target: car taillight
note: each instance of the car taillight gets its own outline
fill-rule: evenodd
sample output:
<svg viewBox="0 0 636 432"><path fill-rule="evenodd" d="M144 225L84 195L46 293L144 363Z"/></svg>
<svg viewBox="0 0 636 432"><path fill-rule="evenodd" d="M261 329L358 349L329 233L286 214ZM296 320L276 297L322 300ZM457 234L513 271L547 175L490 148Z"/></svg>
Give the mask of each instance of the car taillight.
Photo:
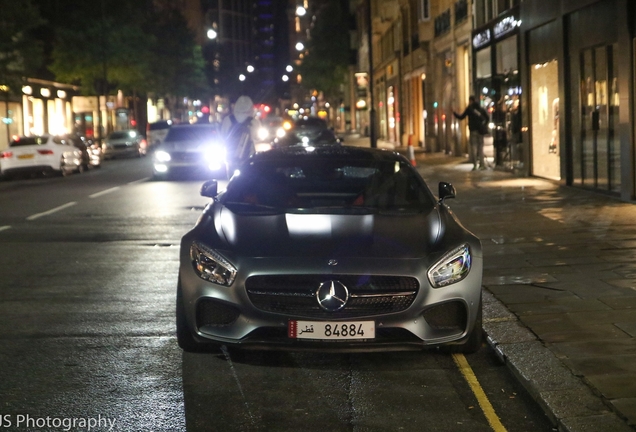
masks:
<svg viewBox="0 0 636 432"><path fill-rule="evenodd" d="M7 158L7 159L12 157L13 155L13 153L9 151L5 151L0 153L0 159L2 159Z"/></svg>
<svg viewBox="0 0 636 432"><path fill-rule="evenodd" d="M54 152L51 150L47 149L43 149L41 150L37 150L38 153L42 155L52 155Z"/></svg>
<svg viewBox="0 0 636 432"><path fill-rule="evenodd" d="M146 139L142 139L140 143L140 147L144 149L147 148L147 143Z"/></svg>

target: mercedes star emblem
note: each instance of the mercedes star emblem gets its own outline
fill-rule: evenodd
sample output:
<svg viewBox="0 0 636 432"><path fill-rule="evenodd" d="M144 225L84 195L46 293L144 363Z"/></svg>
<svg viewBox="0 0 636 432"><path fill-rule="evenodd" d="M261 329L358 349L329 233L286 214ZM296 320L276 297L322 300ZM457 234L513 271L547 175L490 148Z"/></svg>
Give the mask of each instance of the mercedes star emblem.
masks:
<svg viewBox="0 0 636 432"><path fill-rule="evenodd" d="M349 292L346 286L340 282L335 280L330 280L321 283L316 293L316 297L320 306L326 311L333 312L340 310L345 306L349 298Z"/></svg>

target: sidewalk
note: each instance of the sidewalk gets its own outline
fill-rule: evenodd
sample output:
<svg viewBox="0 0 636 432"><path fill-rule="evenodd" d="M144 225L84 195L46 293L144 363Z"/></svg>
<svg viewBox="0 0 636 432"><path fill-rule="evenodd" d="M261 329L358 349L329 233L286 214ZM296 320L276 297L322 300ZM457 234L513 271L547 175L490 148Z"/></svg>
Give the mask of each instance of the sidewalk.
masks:
<svg viewBox="0 0 636 432"><path fill-rule="evenodd" d="M508 172L496 170L471 171L472 165L464 158L416 151L417 168L435 194L439 181L450 181L457 188L457 198L448 202L463 224L481 239L484 252L484 329L489 343L562 431L636 431L636 205L575 188L563 187L551 181L530 177L519 178ZM368 138L345 137L345 145L369 146Z"/></svg>

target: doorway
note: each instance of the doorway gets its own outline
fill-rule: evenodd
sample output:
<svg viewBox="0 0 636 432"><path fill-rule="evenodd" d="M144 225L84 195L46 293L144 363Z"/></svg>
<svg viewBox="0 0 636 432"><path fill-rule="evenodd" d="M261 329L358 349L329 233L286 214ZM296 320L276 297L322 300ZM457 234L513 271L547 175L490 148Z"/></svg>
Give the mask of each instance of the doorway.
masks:
<svg viewBox="0 0 636 432"><path fill-rule="evenodd" d="M581 123L580 156L581 181L583 186L609 192L620 192L620 144L616 136L619 117L619 98L617 78L617 60L615 55L618 47L614 44L582 50L580 58L581 86Z"/></svg>

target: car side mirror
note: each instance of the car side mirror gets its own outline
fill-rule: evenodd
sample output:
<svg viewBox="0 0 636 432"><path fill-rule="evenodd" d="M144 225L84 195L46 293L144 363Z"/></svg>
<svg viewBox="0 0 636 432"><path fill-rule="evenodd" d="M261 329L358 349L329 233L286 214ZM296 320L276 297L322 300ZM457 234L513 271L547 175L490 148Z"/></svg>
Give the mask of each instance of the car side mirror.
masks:
<svg viewBox="0 0 636 432"><path fill-rule="evenodd" d="M218 182L215 180L209 180L204 183L201 187L200 191L200 195L205 197L214 198L217 196L218 192Z"/></svg>
<svg viewBox="0 0 636 432"><path fill-rule="evenodd" d="M440 182L439 185L439 203L443 203L445 199L450 198L455 198L456 194L456 191L454 187L451 183L445 182Z"/></svg>

